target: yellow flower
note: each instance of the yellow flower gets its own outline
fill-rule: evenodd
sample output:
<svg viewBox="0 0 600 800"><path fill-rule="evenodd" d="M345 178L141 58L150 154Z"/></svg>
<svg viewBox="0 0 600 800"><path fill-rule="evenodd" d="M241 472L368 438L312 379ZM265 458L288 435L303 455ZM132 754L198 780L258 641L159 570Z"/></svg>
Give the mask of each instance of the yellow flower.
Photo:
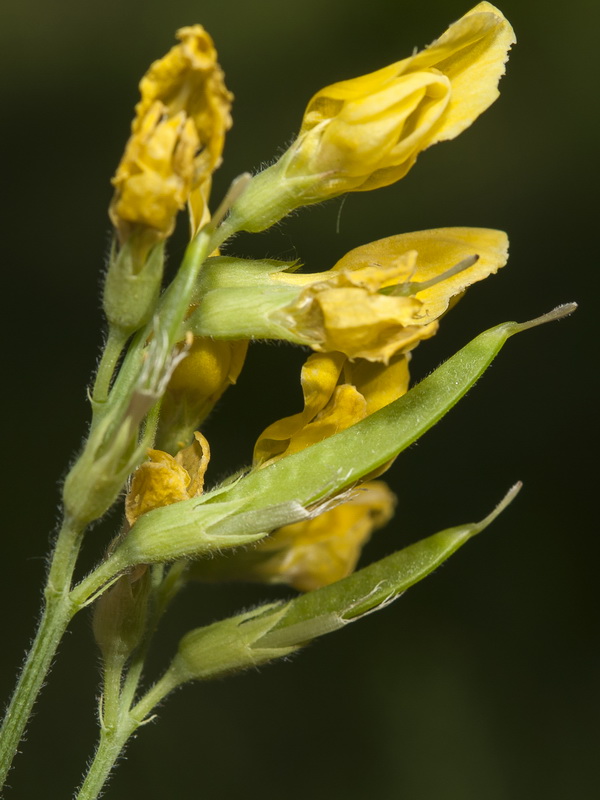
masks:
<svg viewBox="0 0 600 800"><path fill-rule="evenodd" d="M140 83L141 98L136 107L136 116L132 124L132 134L113 181L116 191L110 207L110 215L122 243L139 228L159 240L171 234L175 223L175 215L190 199L195 227L203 217L212 172L220 165L226 131L231 127L230 109L232 96L226 88L212 39L200 25L180 29L176 34L180 42L162 58L153 63Z"/></svg>
<svg viewBox="0 0 600 800"><path fill-rule="evenodd" d="M198 147L198 138L192 122L182 112L171 118L166 116L164 107L158 100L148 111L135 134L129 140L122 160L112 181L116 191L110 207L111 220L117 229L121 243L125 242L135 231L144 231L153 242L171 235L174 226L176 214L184 207L190 194L194 172L193 159Z"/></svg>
<svg viewBox="0 0 600 800"><path fill-rule="evenodd" d="M387 362L395 353L411 349L419 340L435 334L437 326L434 322L425 329L411 324L421 305L414 297L396 297L378 293L381 288L402 283L414 270L416 254L413 250L388 267L367 266L354 270L334 269L333 274L325 280L316 282L304 289L296 301L272 315L273 319L296 335L301 336L318 352L339 351L351 358L363 358Z"/></svg>
<svg viewBox="0 0 600 800"><path fill-rule="evenodd" d="M447 311L453 298L459 297L469 286L495 272L506 263L508 247L506 234L498 230L478 228L444 228L404 234L380 240L350 251L329 271L310 274L279 272L270 274L271 282L304 287L297 301L278 312L277 320L303 338L317 352L308 358L301 372L304 408L300 413L279 420L267 427L257 440L254 453L254 466L263 466L279 458L299 451L350 426L401 396L408 390L410 352L420 341L436 333L439 317ZM381 294L381 290L398 294Z"/></svg>
<svg viewBox="0 0 600 800"><path fill-rule="evenodd" d="M437 319L448 309L451 298L464 292L467 287L495 272L506 263L508 242L504 232L489 229L467 228L447 228L398 235L377 241L350 251L330 271L313 274L279 272L270 276L273 282L305 287L295 301L272 315L273 319L319 352L337 351L352 359L359 358L387 363L394 355L412 350L420 340L433 336L437 329ZM453 274L452 268L458 266L460 270Z"/></svg>
<svg viewBox="0 0 600 800"><path fill-rule="evenodd" d="M176 35L180 43L172 48L164 57L154 62L140 82L141 99L136 107L136 116L131 131L136 132L145 114L157 100L167 107L169 116L173 116L182 111L191 119L198 134L202 149L197 156L195 164L199 175L208 175L220 164L226 131L231 127L230 107L233 96L225 86L223 73L217 62L217 54L212 39L200 24L179 29Z"/></svg>
<svg viewBox="0 0 600 800"><path fill-rule="evenodd" d="M321 175L318 193L323 197L350 191L363 191L391 184L404 176L412 166L421 151L440 141L454 138L472 123L498 96L497 84L503 73L508 51L515 40L512 28L499 10L487 2L482 2L449 27L443 35L422 51L373 73L331 85L318 92L308 104L297 141L292 145L286 167L286 178Z"/></svg>
<svg viewBox="0 0 600 800"><path fill-rule="evenodd" d="M203 491L204 477L210 457L210 450L207 440L197 431L193 443L179 452L175 457L160 450L148 450L149 460L140 465L133 475L131 486L126 498L126 517L131 527L140 516L151 510L200 495Z"/></svg>
<svg viewBox="0 0 600 800"><path fill-rule="evenodd" d="M393 516L396 498L384 482L370 481L335 500L337 504L313 518L279 528L251 548L223 554L220 558L198 560L190 566L189 576L205 582L242 581L276 584L286 583L301 591L310 591L335 582L349 575L356 567L362 548L375 530L384 526Z"/></svg>
<svg viewBox="0 0 600 800"><path fill-rule="evenodd" d="M319 353L309 356L301 372L301 381L305 407L302 412L279 420L266 428L256 442L254 453L254 466L265 466L273 461L301 450L347 428L396 399L407 391L409 382L408 357L403 355L394 357L388 365L373 363L360 359L350 363L342 353Z"/></svg>
<svg viewBox="0 0 600 800"><path fill-rule="evenodd" d="M393 515L396 497L382 481L372 481L355 490L349 498L314 518L280 528L263 541L249 554L255 562L244 576L248 579L271 583L286 583L301 591L311 591L344 578L355 569L363 546L369 539L373 531L385 525Z"/></svg>
<svg viewBox="0 0 600 800"><path fill-rule="evenodd" d="M248 346L248 340L217 340L205 337L195 337L186 355L175 369L170 379L163 401L159 433L160 444L167 450L177 450L186 444L193 431L207 416L223 393L230 385L235 384L243 366Z"/></svg>

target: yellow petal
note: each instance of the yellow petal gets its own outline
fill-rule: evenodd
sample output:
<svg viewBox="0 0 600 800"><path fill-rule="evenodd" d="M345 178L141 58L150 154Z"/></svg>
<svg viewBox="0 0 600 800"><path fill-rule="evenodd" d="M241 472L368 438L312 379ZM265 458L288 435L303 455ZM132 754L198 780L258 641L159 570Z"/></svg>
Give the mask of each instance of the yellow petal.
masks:
<svg viewBox="0 0 600 800"><path fill-rule="evenodd" d="M475 255L480 256L474 265L450 277L444 279L427 289L416 293L415 298L420 302L420 308L412 320L413 325L427 325L433 320L437 319L448 309L451 298L461 294L470 286L494 273L507 263L508 255L508 237L503 231L481 228L452 227L402 234L365 246L363 255L367 257L367 249L372 248L371 258L379 258L381 250L400 252L405 251L417 251L415 270L410 281L421 283L436 278L468 257Z"/></svg>
<svg viewBox="0 0 600 800"><path fill-rule="evenodd" d="M254 465L261 465L277 456L282 455L289 445L290 440L323 410L331 399L345 360L344 356L338 353L328 353L326 354L314 354L308 358L301 371L301 382L304 400L304 408L302 412L279 420L266 428L257 440L254 451Z"/></svg>
<svg viewBox="0 0 600 800"><path fill-rule="evenodd" d="M265 555L272 552L274 556L255 566L253 578L275 583L287 583L302 591L310 591L332 583L345 577L353 571L358 561L363 546L369 539L373 531L382 526L392 517L396 499L384 482L369 482L356 490L350 499L312 519L280 528L258 546L257 552Z"/></svg>
<svg viewBox="0 0 600 800"><path fill-rule="evenodd" d="M453 138L472 123L498 96L497 84L504 71L508 51L515 40L512 28L497 8L485 2L478 5L450 27L439 39L419 53L370 74L331 85L319 91L308 104L298 138L284 157L286 177L294 178L315 175L315 181L305 202L314 202L320 197L334 196L346 191L362 191L388 185L404 176L412 166L420 152L439 141Z"/></svg>
<svg viewBox="0 0 600 800"><path fill-rule="evenodd" d="M410 70L435 67L449 77L452 87L451 99L441 125L434 135L430 144L454 138L467 127L499 97L498 83L504 72L509 50L516 41L514 31L499 9L486 1L477 5L447 30L441 37L411 61Z"/></svg>
<svg viewBox="0 0 600 800"><path fill-rule="evenodd" d="M344 381L355 386L358 392L365 398L367 415L372 414L408 392L410 378L408 364L409 364L410 354L394 356L389 364L375 363L360 359L346 362L344 368Z"/></svg>
<svg viewBox="0 0 600 800"><path fill-rule="evenodd" d="M366 400L353 385L343 384L336 387L328 404L312 421L290 437L288 446L282 455L290 455L346 429L367 416Z"/></svg>
<svg viewBox="0 0 600 800"><path fill-rule="evenodd" d="M422 339L434 334L437 328L435 324L428 328L414 326L410 324L417 313L420 305L414 298L387 296L358 289L331 289L314 294L305 314L298 315L298 328L305 330L318 330L319 340L312 345L317 350L336 350L342 352L350 358L360 358L387 363L395 353L409 350ZM321 328L316 327L321 321Z"/></svg>
<svg viewBox="0 0 600 800"><path fill-rule="evenodd" d="M153 63L140 83L141 96L132 125L132 134L113 181L116 190L110 209L111 220L116 227L122 244L137 228L153 235L155 241L172 234L177 212L183 208L191 196L192 224L196 227L205 215L211 175L221 162L225 133L231 126L230 108L232 96L226 89L212 40L200 25L180 29L176 35L181 41L162 58Z"/></svg>
<svg viewBox="0 0 600 800"><path fill-rule="evenodd" d="M380 258L375 255L376 247L368 246L368 255L363 255L360 248L347 255L330 272L312 275L314 282L306 287L294 302L273 314L273 319L310 344L313 349L323 352L338 351L352 359L360 358L387 363L393 355L413 348L420 340L435 334L436 326L414 326L414 320L422 316L420 300L414 297L385 295L379 293L379 289L403 283L416 272L417 251L402 251L396 248L395 253L384 245L380 251L390 251Z"/></svg>
<svg viewBox="0 0 600 800"><path fill-rule="evenodd" d="M143 514L151 510L183 500L189 499L187 488L190 482L190 477L186 470L171 456L167 453L159 450L148 450L149 460L143 463L134 473L130 489L127 495L125 504L127 520L131 526Z"/></svg>
<svg viewBox="0 0 600 800"><path fill-rule="evenodd" d="M159 438L161 446L172 452L185 446L189 441L193 432L208 415L228 387L236 382L244 363L248 346L248 340L217 340L206 337L195 337L186 355L173 372L164 396L159 429Z"/></svg>
<svg viewBox="0 0 600 800"><path fill-rule="evenodd" d="M223 73L217 62L217 55L212 39L202 26L196 25L179 29L176 35L180 43L172 48L164 57L154 62L140 82L141 99L136 108L137 115L132 127L134 132L149 107L158 99L167 107L169 116L174 116L183 110L192 121L198 134L201 150L198 156L197 165L196 185L219 165L226 131L231 127L230 107L233 96L225 86Z"/></svg>
<svg viewBox="0 0 600 800"><path fill-rule="evenodd" d="M407 391L409 382L408 357L403 355L393 357L388 365L367 362L361 359L351 362L340 353L316 353L308 358L301 372L301 380L304 397L304 408L302 412L282 419L269 426L258 439L254 451L254 466L264 466L281 457L292 454L347 428L396 399Z"/></svg>
<svg viewBox="0 0 600 800"><path fill-rule="evenodd" d="M188 497L192 498L202 494L204 486L204 479L210 458L210 449L207 439L197 430L194 434L194 440L191 445L179 451L175 457L178 464L182 466L189 476L189 484L186 489Z"/></svg>
<svg viewBox="0 0 600 800"><path fill-rule="evenodd" d="M193 126L183 113L169 119L163 119L163 107L157 102L150 109L129 141L122 160L112 181L115 188L115 193L109 209L110 217L118 232L121 242L125 241L136 227L148 228L154 231L156 240L164 238L172 233L177 212L185 206L192 184L194 173L194 156L198 146L198 138Z"/></svg>

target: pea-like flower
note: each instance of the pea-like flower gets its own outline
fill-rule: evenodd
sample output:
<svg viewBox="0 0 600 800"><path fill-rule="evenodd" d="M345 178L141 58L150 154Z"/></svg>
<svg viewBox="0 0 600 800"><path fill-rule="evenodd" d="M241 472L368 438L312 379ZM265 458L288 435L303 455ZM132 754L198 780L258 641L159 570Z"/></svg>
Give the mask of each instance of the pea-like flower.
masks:
<svg viewBox="0 0 600 800"><path fill-rule="evenodd" d="M351 359L360 358L387 363L394 354L407 352L437 331L437 320L448 308L452 298L463 293L467 287L495 272L506 263L508 244L506 234L498 230L477 228L447 228L396 235L356 248L344 256L330 271L310 274L279 272L270 277L274 283L304 287L293 302L271 314L272 321L291 331L296 338L320 352L339 351Z"/></svg>
<svg viewBox="0 0 600 800"><path fill-rule="evenodd" d="M307 106L298 138L294 144L287 170L288 175L318 174L322 176L321 193L331 195L352 190L363 191L391 184L404 176L414 163L419 152L438 142L451 139L458 135L495 101L499 93L497 88L509 50L515 39L511 26L498 9L483 1L450 27L443 35L422 51L373 73L354 79L336 83L317 92Z"/></svg>
<svg viewBox="0 0 600 800"><path fill-rule="evenodd" d="M172 48L164 57L154 62L140 82L141 99L136 106L136 116L132 124L132 134L113 181L115 192L110 208L110 215L122 244L133 233L140 230L148 237L160 240L170 235L174 227L176 213L190 201L193 227L197 227L204 215L212 172L220 165L226 131L231 127L230 109L232 97L226 87L212 39L200 25L180 29L177 33L180 43Z"/></svg>
<svg viewBox="0 0 600 800"><path fill-rule="evenodd" d="M316 353L308 357L301 371L301 382L304 400L303 411L277 421L266 428L258 438L254 451L254 466L265 466L282 457L293 454L334 434L347 428L401 396L407 391L409 382L408 357L403 355L393 358L389 364L372 363L362 359L350 361L342 353Z"/></svg>
<svg viewBox="0 0 600 800"><path fill-rule="evenodd" d="M311 445L347 428L401 396L408 390L410 351L437 331L439 318L470 285L496 272L507 261L508 239L503 231L479 228L446 228L403 234L376 241L350 251L329 271L311 274L278 272L270 274L271 282L301 287L302 291L292 303L275 312L277 323L289 329L317 352L308 358L301 372L304 407L302 411L274 422L263 431L255 445L254 464L259 467Z"/></svg>
<svg viewBox="0 0 600 800"><path fill-rule="evenodd" d="M201 495L203 490L205 474L210 457L210 450L207 440L197 431L192 444L178 452L174 457L164 451L153 449L148 451L149 458L137 468L133 476L125 504L127 521L131 527L140 516L152 510Z"/></svg>
<svg viewBox="0 0 600 800"><path fill-rule="evenodd" d="M205 582L239 581L290 585L299 591L308 592L338 581L354 571L362 550L374 531L384 526L392 518L397 498L383 481L369 481L333 501L331 507L302 521L280 527L252 547L222 553L220 557L196 561L190 566L188 577Z"/></svg>
<svg viewBox="0 0 600 800"><path fill-rule="evenodd" d="M230 569L230 577L252 581L275 584L285 583L301 591L312 591L340 580L354 571L362 550L374 531L384 526L392 518L396 502L395 496L383 481L371 481L352 491L350 495L319 515L278 529L252 549L240 554L235 553L222 564L223 571Z"/></svg>
<svg viewBox="0 0 600 800"><path fill-rule="evenodd" d="M240 229L254 232L265 229L299 206L321 201L349 191L364 191L392 184L404 176L414 164L420 152L441 141L454 139L498 98L498 82L504 71L509 49L515 41L513 29L500 11L488 2L481 2L449 28L442 36L420 52L372 73L330 85L318 91L308 103L297 139L275 164L256 176L232 211L232 222Z"/></svg>

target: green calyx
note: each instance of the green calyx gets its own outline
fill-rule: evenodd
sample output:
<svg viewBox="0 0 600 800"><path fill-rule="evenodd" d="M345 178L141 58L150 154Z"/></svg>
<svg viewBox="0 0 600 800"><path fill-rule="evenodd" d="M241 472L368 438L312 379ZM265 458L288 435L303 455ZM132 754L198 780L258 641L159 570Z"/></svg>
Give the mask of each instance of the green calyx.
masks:
<svg viewBox="0 0 600 800"><path fill-rule="evenodd" d="M164 241L151 248L140 264L138 253L134 239L125 243L117 252L112 254L105 281L103 301L105 314L110 325L129 334L139 329L149 321L156 306L162 282L164 267Z"/></svg>

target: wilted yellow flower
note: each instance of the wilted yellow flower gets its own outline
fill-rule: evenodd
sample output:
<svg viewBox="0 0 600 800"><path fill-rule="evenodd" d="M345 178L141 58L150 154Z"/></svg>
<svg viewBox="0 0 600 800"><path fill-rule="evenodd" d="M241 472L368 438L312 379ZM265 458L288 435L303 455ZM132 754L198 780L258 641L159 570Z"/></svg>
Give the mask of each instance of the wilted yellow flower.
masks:
<svg viewBox="0 0 600 800"><path fill-rule="evenodd" d="M342 353L319 353L309 356L301 372L301 381L305 407L302 412L279 420L266 428L256 442L254 453L254 466L264 466L279 458L299 451L345 429L398 398L407 391L409 382L408 357L403 355L393 358L388 365L373 363L360 359L351 362Z"/></svg>
<svg viewBox="0 0 600 800"><path fill-rule="evenodd" d="M295 302L272 314L274 321L290 330L319 352L338 351L352 359L359 358L387 363L392 356L413 349L419 341L433 335L437 329L437 320L447 309L452 297L465 291L468 286L495 272L506 263L508 242L504 232L489 229L467 228L446 228L399 235L380 240L350 251L328 272L308 274L279 272L270 277L274 282L305 287ZM451 268L469 263L469 257L476 257L475 263L453 274Z"/></svg>
<svg viewBox="0 0 600 800"><path fill-rule="evenodd" d="M503 73L508 51L515 40L512 28L499 10L487 2L482 2L449 27L443 35L422 51L373 73L331 85L319 91L308 104L297 141L292 146L286 172L289 177L311 174L322 176L320 194L330 196L351 190L363 191L391 184L405 175L415 161L419 152L440 141L454 138L472 123L498 96L497 84Z"/></svg>
<svg viewBox="0 0 600 800"><path fill-rule="evenodd" d="M174 227L176 214L185 206L191 190L194 171L193 161L199 142L193 123L181 112L170 119L165 113L165 108L158 100L148 111L135 134L129 140L122 160L113 179L116 192L110 207L111 220L117 229L121 242L126 241L134 231L148 233L150 239L155 241L170 235Z"/></svg>
<svg viewBox="0 0 600 800"><path fill-rule="evenodd" d="M164 57L154 62L140 82L141 99L136 107L136 118L132 125L132 132L136 132L145 114L157 100L166 105L168 116L174 116L182 110L191 119L199 137L201 149L196 158L197 179L209 174L220 164L225 134L232 124L230 110L233 95L226 89L223 72L217 62L217 53L211 38L201 25L182 27L176 34L181 43L172 48Z"/></svg>
<svg viewBox="0 0 600 800"><path fill-rule="evenodd" d="M151 510L200 495L203 491L204 477L210 457L210 450L207 439L196 431L193 443L179 452L175 457L163 451L152 449L148 451L149 460L140 465L134 474L125 504L127 521L131 526L142 515Z"/></svg>
<svg viewBox="0 0 600 800"><path fill-rule="evenodd" d="M301 591L311 591L339 580L350 574L356 567L362 548L375 530L385 525L392 518L395 505L395 497L384 482L372 481L355 490L350 497L314 518L282 527L260 542L250 555L257 560L248 574L249 579L273 583L286 583Z"/></svg>
<svg viewBox="0 0 600 800"><path fill-rule="evenodd" d="M136 107L136 116L132 124L132 134L113 181L116 189L109 214L122 243L139 227L159 240L171 234L177 214L193 196L192 213L196 224L202 219L210 185L210 176L220 163L225 133L231 126L230 108L232 96L226 88L212 39L200 25L180 29L176 34L180 42L162 58L153 63L140 83L141 99Z"/></svg>
<svg viewBox="0 0 600 800"><path fill-rule="evenodd" d="M387 362L397 352L410 350L420 340L434 334L438 325L434 322L425 328L413 325L412 321L422 305L413 297L397 297L378 293L382 288L404 282L407 276L414 272L417 252L411 251L386 267L376 266L360 267L352 271L335 269L334 274L322 281L316 282L304 289L296 301L273 315L274 320L295 334L304 337L318 352L338 351L351 358L362 358Z"/></svg>
<svg viewBox="0 0 600 800"><path fill-rule="evenodd" d="M185 445L191 432L205 419L223 393L230 385L235 384L244 364L248 346L248 340L218 340L205 337L195 337L187 353L175 369L170 379L163 401L159 434L160 444L170 450L176 450Z"/></svg>

